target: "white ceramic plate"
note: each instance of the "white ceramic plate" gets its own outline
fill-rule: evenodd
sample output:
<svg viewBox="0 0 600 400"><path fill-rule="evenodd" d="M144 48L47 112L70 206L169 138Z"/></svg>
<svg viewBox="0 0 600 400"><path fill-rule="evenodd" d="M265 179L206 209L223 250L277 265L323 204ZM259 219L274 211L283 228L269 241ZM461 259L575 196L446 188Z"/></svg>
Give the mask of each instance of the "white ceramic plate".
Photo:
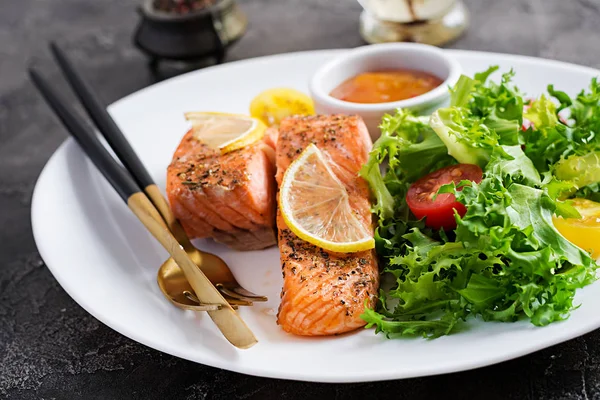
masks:
<svg viewBox="0 0 600 400"><path fill-rule="evenodd" d="M50 159L36 185L32 207L33 230L40 253L55 277L76 302L98 319L122 334L157 350L200 363L252 375L321 382L360 382L431 375L480 367L517 357L581 335L599 327L600 282L578 292L576 300L584 304L566 321L538 329L526 321L515 323L485 323L473 320L466 331L429 341L420 338L388 340L367 330L337 337L321 338L304 338L288 335L277 326L275 317L282 282L277 248L241 254L209 241L198 241L198 245L221 256L229 263L240 283L251 291L269 296L270 302L239 311L259 339L259 344L248 350L237 350L227 343L207 316L177 309L164 299L156 283L156 271L167 255L144 229L72 140L67 140ZM308 79L316 69L341 50L289 54L242 61L186 74L135 93L110 106L110 111L160 186L164 187L166 167L187 126L183 118L183 111L208 110L246 113L252 96L267 88L285 86L307 91ZM497 63L503 69L515 68L518 86L528 94L537 95L550 83L572 95L588 85L591 78L600 72L589 68L551 61L517 56L451 50L468 75Z"/></svg>

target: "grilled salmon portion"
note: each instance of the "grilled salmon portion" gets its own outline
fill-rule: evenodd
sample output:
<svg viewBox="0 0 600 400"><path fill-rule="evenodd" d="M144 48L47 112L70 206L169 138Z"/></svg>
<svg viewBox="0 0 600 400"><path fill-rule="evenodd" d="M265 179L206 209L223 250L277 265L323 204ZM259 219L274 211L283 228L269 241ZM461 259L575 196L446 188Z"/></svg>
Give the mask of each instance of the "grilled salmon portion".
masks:
<svg viewBox="0 0 600 400"><path fill-rule="evenodd" d="M328 252L297 237L286 225L282 216L278 215L277 222L280 253L284 280L277 323L286 331L298 335L312 336L338 334L354 330L366 324L360 317L366 305L373 307L379 286L379 274L375 250L344 254ZM333 116L291 117L282 121L276 143L277 180L280 184L286 169L309 144L313 143L328 156L333 170L346 187L350 202L358 217L367 227L372 228L368 185L357 173L367 160L372 142L364 122L357 116L331 115Z"/></svg>
<svg viewBox="0 0 600 400"><path fill-rule="evenodd" d="M265 248L276 244L275 225L276 191L274 157L274 149L269 144L273 141L261 141L223 155L218 150L214 150L196 139L191 129L183 138L175 153L167 171L167 195L173 211L191 238L205 238L210 237L237 250L255 250Z"/></svg>

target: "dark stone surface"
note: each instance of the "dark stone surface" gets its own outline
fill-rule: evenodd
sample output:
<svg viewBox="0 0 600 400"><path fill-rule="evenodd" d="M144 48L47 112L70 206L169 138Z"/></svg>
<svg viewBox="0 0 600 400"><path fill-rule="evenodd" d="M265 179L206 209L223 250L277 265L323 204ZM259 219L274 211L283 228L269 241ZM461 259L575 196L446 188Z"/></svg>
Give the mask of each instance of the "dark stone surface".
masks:
<svg viewBox="0 0 600 400"><path fill-rule="evenodd" d="M600 398L600 331L513 361L473 371L435 377L392 382L340 385L301 383L250 377L195 364L166 355L140 345L116 333L86 313L63 291L48 271L36 250L31 231L30 198L36 179L44 164L66 135L27 80L25 68L31 62L55 78L59 77L46 48L46 41L52 37L62 43L104 98L110 102L157 81L146 69L146 61L131 44L131 35L137 20L134 1L108 0L0 0L0 398L15 399L167 399L171 398L226 399L397 398L578 399ZM473 24L468 33L449 47L533 55L600 67L600 0L468 0ZM358 3L350 0L240 0L250 19L249 31L228 55L228 61L270 54L311 49L353 47L362 44L357 31Z"/></svg>

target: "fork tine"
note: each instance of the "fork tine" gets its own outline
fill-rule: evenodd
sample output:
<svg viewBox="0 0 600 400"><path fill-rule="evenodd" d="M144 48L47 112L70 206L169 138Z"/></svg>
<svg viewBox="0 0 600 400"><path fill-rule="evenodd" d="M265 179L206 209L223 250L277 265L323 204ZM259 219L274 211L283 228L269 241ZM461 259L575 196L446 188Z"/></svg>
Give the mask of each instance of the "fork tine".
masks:
<svg viewBox="0 0 600 400"><path fill-rule="evenodd" d="M232 298L225 296L225 298L228 302L235 309L237 309L237 306L252 306L253 304L251 301L243 300ZM186 298L191 301L200 304L199 300L193 292L186 290L182 292Z"/></svg>
<svg viewBox="0 0 600 400"><path fill-rule="evenodd" d="M179 308L187 310L196 311L216 311L221 309L223 305L217 304L209 304L189 305L183 304L179 306ZM234 308L238 306L232 306Z"/></svg>
<svg viewBox="0 0 600 400"><path fill-rule="evenodd" d="M196 297L195 293L191 293L193 292L187 290L183 291L183 294L187 299L191 301L199 304L200 302L200 300Z"/></svg>
<svg viewBox="0 0 600 400"><path fill-rule="evenodd" d="M227 301L232 305L241 306L252 306L253 304L253 302L247 300L243 300L227 297L229 296L224 296Z"/></svg>
<svg viewBox="0 0 600 400"><path fill-rule="evenodd" d="M245 301L254 302L254 301L259 302L264 302L268 301L268 297L254 294L239 286L231 288L226 288L223 284L217 283L215 286L224 294L232 298Z"/></svg>

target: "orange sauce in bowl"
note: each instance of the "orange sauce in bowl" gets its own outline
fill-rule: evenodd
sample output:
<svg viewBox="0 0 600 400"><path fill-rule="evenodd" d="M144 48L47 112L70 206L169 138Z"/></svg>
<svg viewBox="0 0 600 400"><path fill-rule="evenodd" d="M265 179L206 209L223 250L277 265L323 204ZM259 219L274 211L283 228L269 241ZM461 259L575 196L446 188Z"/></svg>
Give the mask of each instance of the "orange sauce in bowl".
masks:
<svg viewBox="0 0 600 400"><path fill-rule="evenodd" d="M356 103L379 103L392 102L412 98L424 94L441 85L443 81L434 75L421 71L405 69L400 70L371 72L362 73L343 82L330 93L331 96L340 100Z"/></svg>

